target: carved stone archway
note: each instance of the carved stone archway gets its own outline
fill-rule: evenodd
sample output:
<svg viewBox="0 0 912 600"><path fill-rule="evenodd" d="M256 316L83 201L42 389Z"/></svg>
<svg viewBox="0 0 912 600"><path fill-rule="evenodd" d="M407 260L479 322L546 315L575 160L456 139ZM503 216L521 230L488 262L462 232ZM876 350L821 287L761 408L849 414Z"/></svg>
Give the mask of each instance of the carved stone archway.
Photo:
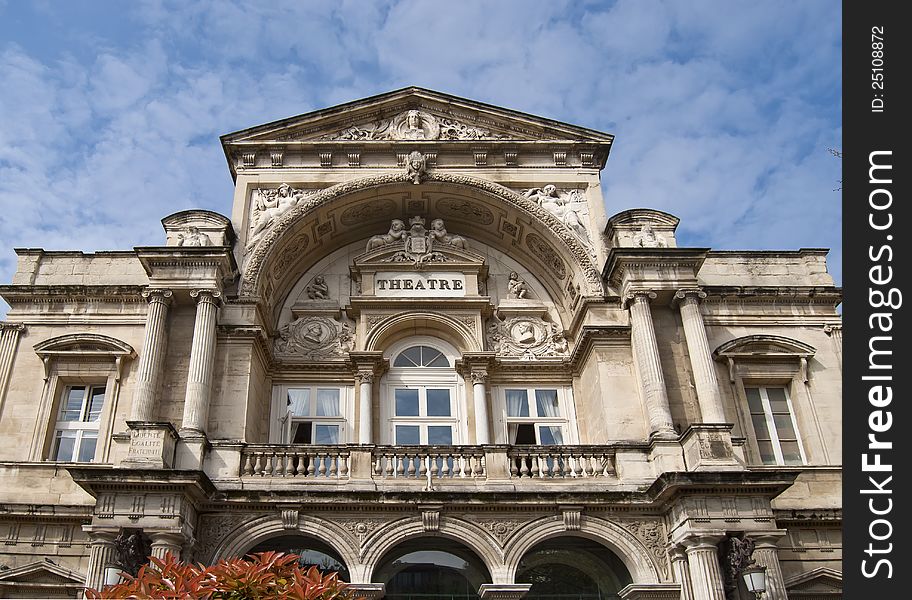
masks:
<svg viewBox="0 0 912 600"><path fill-rule="evenodd" d="M526 234L526 243L543 264L554 263L560 271L562 259L568 259L570 263L569 283L566 273L561 278L561 285L554 286L556 292L566 285L579 285L582 295L601 295L604 290L600 273L586 247L554 215L531 200L501 185L472 176L431 172L424 178L424 183L436 183L462 187L479 194L492 203L521 211L537 228ZM268 295L264 275L269 269L272 261L277 260L282 264L304 253L311 241L305 231L295 232L296 225L309 215L342 197L372 189L413 183L407 174L402 172L364 177L335 185L307 197L286 212L262 236L253 247L245 260L240 291L241 297L251 299Z"/></svg>

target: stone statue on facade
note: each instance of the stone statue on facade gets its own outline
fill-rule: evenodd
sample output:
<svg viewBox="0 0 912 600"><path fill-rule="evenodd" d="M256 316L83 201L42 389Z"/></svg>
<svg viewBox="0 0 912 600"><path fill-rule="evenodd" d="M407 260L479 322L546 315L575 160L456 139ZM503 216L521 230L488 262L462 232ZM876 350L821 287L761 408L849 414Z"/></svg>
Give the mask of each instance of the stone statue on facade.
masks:
<svg viewBox="0 0 912 600"><path fill-rule="evenodd" d="M135 577L142 566L146 564L151 553L151 544L141 529L133 529L123 528L114 541L116 557L118 565L123 571Z"/></svg>
<svg viewBox="0 0 912 600"><path fill-rule="evenodd" d="M508 297L512 299L524 299L529 297L529 290L524 280L520 278L517 272L512 271L509 276L507 285L508 289Z"/></svg>
<svg viewBox="0 0 912 600"><path fill-rule="evenodd" d="M416 267L424 263L433 262L444 262L448 260L446 256L435 248L445 246L465 250L467 241L461 236L448 234L443 219L433 219L430 230L425 228L425 218L416 216L409 220L408 230L403 221L396 219L392 221L389 232L385 235L378 235L370 238L367 245L367 251L377 250L389 246L401 245L401 250L387 258L382 262L412 262Z"/></svg>
<svg viewBox="0 0 912 600"><path fill-rule="evenodd" d="M317 276L305 289L308 298L312 300L324 300L329 299L329 289L323 276Z"/></svg>
<svg viewBox="0 0 912 600"><path fill-rule="evenodd" d="M252 220L252 225L247 248L251 248L270 225L294 206L308 194L304 191L294 189L286 183L282 183L279 187L273 190L265 189L260 189L256 191Z"/></svg>
<svg viewBox="0 0 912 600"><path fill-rule="evenodd" d="M751 558L755 547L755 542L751 538L731 536L725 539L719 546L720 561L722 569L726 596L727 600L737 600L738 596L737 592L740 575L743 570L756 562Z"/></svg>
<svg viewBox="0 0 912 600"><path fill-rule="evenodd" d="M388 233L384 235L377 235L370 238L367 245L367 252L376 249L403 239L408 235L404 221L395 218L391 223Z"/></svg>
<svg viewBox="0 0 912 600"><path fill-rule="evenodd" d="M524 192L524 196L535 202L553 215L566 227L572 231L583 241L588 243L589 239L588 232L580 217L577 206L586 203L582 200L578 190L573 190L565 197L560 194L555 185L549 184L539 188L533 188Z"/></svg>
<svg viewBox="0 0 912 600"><path fill-rule="evenodd" d="M444 225L444 221L438 218L433 220L431 223L431 228L429 234L433 238L436 243L441 243L462 249L466 249L466 244L465 239L460 236L453 235L449 235Z"/></svg>
<svg viewBox="0 0 912 600"><path fill-rule="evenodd" d="M651 224L647 223L640 228L642 229L633 236L633 244L638 247L655 248L663 248L667 246L667 244L663 238L657 234L655 232Z"/></svg>
<svg viewBox="0 0 912 600"><path fill-rule="evenodd" d="M177 246L194 247L199 247L212 245L210 238L205 234L199 231L198 227L190 226L185 231L177 234L178 240Z"/></svg>
<svg viewBox="0 0 912 600"><path fill-rule="evenodd" d="M413 151L407 156L405 163L407 176L412 179L413 184L419 184L426 174L427 169L425 156L421 152Z"/></svg>

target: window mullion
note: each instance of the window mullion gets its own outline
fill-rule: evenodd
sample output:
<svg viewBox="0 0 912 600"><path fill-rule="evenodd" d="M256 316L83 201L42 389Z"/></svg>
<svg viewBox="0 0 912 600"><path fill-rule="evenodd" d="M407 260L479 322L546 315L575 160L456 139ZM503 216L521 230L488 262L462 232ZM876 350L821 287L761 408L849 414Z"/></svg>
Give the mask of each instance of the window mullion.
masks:
<svg viewBox="0 0 912 600"><path fill-rule="evenodd" d="M758 388L764 412L764 416L767 423L767 427L777 464L785 464L777 429L776 428L772 410L767 391L765 387Z"/></svg>

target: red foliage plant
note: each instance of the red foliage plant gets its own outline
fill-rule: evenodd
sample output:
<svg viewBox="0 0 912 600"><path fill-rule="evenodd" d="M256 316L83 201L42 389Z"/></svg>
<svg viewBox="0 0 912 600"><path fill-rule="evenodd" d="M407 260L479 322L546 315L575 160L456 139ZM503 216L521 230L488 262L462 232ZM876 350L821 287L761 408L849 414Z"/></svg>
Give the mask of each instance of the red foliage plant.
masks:
<svg viewBox="0 0 912 600"><path fill-rule="evenodd" d="M299 564L297 555L269 551L250 555L246 557L223 560L212 566L195 565L182 563L169 554L162 560L150 556L150 564L141 567L135 578L123 573L125 581L100 590L86 589L85 599L98 599L241 600L266 600L279 599L302 600L357 600L353 591L348 589L345 583L339 581L336 573L323 575L314 565L305 571Z"/></svg>

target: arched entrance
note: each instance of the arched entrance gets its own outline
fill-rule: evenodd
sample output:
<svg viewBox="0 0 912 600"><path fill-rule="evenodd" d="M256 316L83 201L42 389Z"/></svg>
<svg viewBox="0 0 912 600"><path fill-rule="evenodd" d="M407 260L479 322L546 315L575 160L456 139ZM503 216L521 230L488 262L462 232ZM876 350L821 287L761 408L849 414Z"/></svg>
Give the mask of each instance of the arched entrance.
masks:
<svg viewBox="0 0 912 600"><path fill-rule="evenodd" d="M630 574L619 558L606 547L592 540L579 537L556 537L537 544L524 554L518 566L515 578L515 583L529 583L533 585L524 599L529 600L571 599L576 600L613 600L618 598L617 592L632 581Z"/></svg>
<svg viewBox="0 0 912 600"><path fill-rule="evenodd" d="M300 555L299 564L304 568L315 566L323 573L337 572L341 581L350 581L349 571L343 560L334 549L327 544L319 540L301 535L292 534L272 538L258 543L245 554L269 551L275 551Z"/></svg>
<svg viewBox="0 0 912 600"><path fill-rule="evenodd" d="M482 560L466 546L453 540L421 537L409 540L392 548L382 559L375 570L372 581L386 584L384 599L389 600L423 600L436 598L450 600L477 600L479 586L492 581L487 568Z"/></svg>

